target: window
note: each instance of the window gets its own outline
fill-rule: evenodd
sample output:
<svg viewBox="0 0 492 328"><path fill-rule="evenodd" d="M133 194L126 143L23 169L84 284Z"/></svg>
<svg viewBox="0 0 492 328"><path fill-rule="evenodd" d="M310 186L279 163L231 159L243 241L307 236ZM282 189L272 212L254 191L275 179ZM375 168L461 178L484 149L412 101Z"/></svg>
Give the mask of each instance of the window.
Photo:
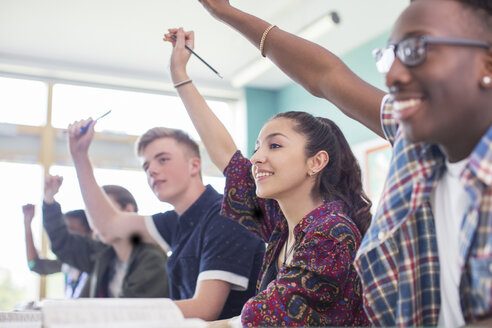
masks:
<svg viewBox="0 0 492 328"><path fill-rule="evenodd" d="M32 225L35 243L40 251L41 211L39 205L42 198L43 182L43 168L39 165L0 162L0 199L2 199L2 215L0 219L0 248L2 254L0 264L0 288L2 296L0 300L0 310L12 310L15 305L26 301L38 298L39 282L38 275L30 272L27 262L24 233L24 226L22 208L24 204L31 203L36 205L36 215Z"/></svg>
<svg viewBox="0 0 492 328"><path fill-rule="evenodd" d="M0 77L0 123L6 123L26 125L39 126L46 124L47 92L47 87L46 83L35 81Z"/></svg>
<svg viewBox="0 0 492 328"><path fill-rule="evenodd" d="M179 98L175 96L64 84L53 85L52 108L48 107L48 84L44 82L0 77L0 123L10 123L15 133L0 129L0 182L0 196L4 201L4 214L0 220L0 247L3 251L0 266L0 310L12 310L14 306L39 298L39 276L29 271L26 256L22 204L31 203L36 204L36 215L32 225L33 236L37 249L41 252L41 211L45 168L39 163L41 158L54 159L55 163L67 164L69 159L64 142L60 142L61 134L57 134L54 147L41 142L43 133L47 131L47 118L51 116L51 126L64 129L74 121L92 116L94 118L111 109L112 113L97 124L96 131L109 131L113 136L103 140L104 148L116 145L123 155L119 157L104 151L97 153L97 163L107 167L94 169L98 185L115 184L127 188L136 198L140 214L148 215L173 209L170 204L159 202L147 184L146 174L138 167L132 167L137 161L125 160L126 153L133 155L133 145L127 135L139 135L156 125L182 129L199 142L199 138ZM215 101L207 101L212 109L230 132L241 150L246 147L246 134L244 106L235 101ZM84 207L74 167L56 165L50 167L50 174L64 176L64 181L56 199L65 211ZM223 192L225 180L211 162L207 154L202 152L202 169L204 184L211 184L218 192ZM46 276L46 298L64 298L64 277L62 273ZM36 129L17 129L16 125L40 126ZM124 137L114 139L114 133ZM114 167L127 167L123 171ZM55 258L51 252L48 257Z"/></svg>
<svg viewBox="0 0 492 328"><path fill-rule="evenodd" d="M71 123L78 120L85 119L89 117L96 118L111 109L112 111L109 115L97 123L96 132L105 130L123 134L140 135L149 129L156 126L162 126L180 129L188 132L192 138L198 141L199 137L180 99L175 96L145 93L110 89L61 84L55 84L53 91L53 126L59 128L65 128ZM244 129L236 129L238 119L237 110L232 110L227 102L220 101L208 101L209 105L232 134ZM240 140L245 139L239 135L234 137Z"/></svg>

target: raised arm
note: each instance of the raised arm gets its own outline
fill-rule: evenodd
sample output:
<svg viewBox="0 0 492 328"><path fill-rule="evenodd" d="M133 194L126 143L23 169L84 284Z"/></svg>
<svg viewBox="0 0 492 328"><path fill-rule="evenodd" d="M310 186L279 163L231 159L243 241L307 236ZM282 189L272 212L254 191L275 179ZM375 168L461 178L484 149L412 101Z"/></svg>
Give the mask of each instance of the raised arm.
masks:
<svg viewBox="0 0 492 328"><path fill-rule="evenodd" d="M26 252L28 264L30 270L39 274L45 275L60 272L62 263L57 260L43 259L39 258L38 252L34 244L31 226L35 211L35 206L32 204L27 204L22 207L24 218L25 234L26 248Z"/></svg>
<svg viewBox="0 0 492 328"><path fill-rule="evenodd" d="M144 242L152 242L154 241L146 229L145 224L144 217L134 213L120 211L113 206L108 197L98 185L95 178L92 165L89 158L88 150L94 135L94 129L95 123L91 124L87 131L81 132L82 127L91 122L91 118L87 120L79 121L72 124L68 127L69 143L70 152L74 163L81 191L86 208L89 220L103 242L110 243L119 238L129 238L137 234L141 237Z"/></svg>
<svg viewBox="0 0 492 328"><path fill-rule="evenodd" d="M286 74L312 94L318 97L324 98L331 102L348 116L360 122L379 135L383 136L380 120L380 107L384 92L365 82L356 75L336 56L325 48L275 27L271 29L264 41L263 54L271 60ZM258 48L264 32L271 25L265 21L231 6L228 0L198 0L215 18L234 28Z"/></svg>
<svg viewBox="0 0 492 328"><path fill-rule="evenodd" d="M26 254L28 262L30 267L32 266L34 262L39 256L34 244L31 225L34 216L35 210L35 206L32 204L27 204L22 207L24 218L25 236L26 248Z"/></svg>
<svg viewBox="0 0 492 328"><path fill-rule="evenodd" d="M202 140L213 163L223 172L237 148L231 136L225 127L215 115L205 101L196 88L193 83L187 83L177 87L178 93L190 117ZM169 29L169 33L164 36L164 40L173 43L173 50L171 58L171 75L174 85L190 79L186 70L186 65L190 57L190 52L185 49L185 45L193 49L194 43L194 32L185 32L181 29ZM174 34L177 36L177 42L170 36Z"/></svg>

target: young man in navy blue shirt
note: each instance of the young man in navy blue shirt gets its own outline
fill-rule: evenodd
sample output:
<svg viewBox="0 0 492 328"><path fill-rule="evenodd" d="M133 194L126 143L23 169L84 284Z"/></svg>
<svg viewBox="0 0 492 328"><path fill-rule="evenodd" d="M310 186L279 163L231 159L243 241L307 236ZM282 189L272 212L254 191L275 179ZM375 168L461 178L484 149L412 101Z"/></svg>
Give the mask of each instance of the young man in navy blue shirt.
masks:
<svg viewBox="0 0 492 328"><path fill-rule="evenodd" d="M185 316L210 320L229 318L240 314L243 305L249 297L253 296L264 252L264 244L252 234L235 222L219 214L222 197L212 187L203 185L201 175L201 163L198 146L187 134L180 130L165 128L153 128L141 136L137 144L137 151L142 160L142 166L147 175L149 185L159 200L174 205L174 210L147 217L121 212L114 208L95 180L91 163L87 153L94 134L94 123L85 133L81 131L81 127L89 123L91 119L77 122L69 126L69 144L87 211L96 230L104 242L110 242L117 238L132 238L160 245L164 250L172 252L167 263L170 282L170 294Z"/></svg>

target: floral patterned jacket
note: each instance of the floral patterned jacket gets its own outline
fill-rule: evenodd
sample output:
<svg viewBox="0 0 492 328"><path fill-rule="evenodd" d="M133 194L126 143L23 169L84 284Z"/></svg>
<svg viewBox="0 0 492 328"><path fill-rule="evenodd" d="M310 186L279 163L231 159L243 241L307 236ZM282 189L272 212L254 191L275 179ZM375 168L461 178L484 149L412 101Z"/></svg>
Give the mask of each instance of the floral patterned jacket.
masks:
<svg viewBox="0 0 492 328"><path fill-rule="evenodd" d="M360 281L353 264L354 259L362 237L353 221L344 214L342 200L323 204L315 209L303 218L294 230L296 241L292 262L280 268L276 278L269 283L266 289L260 292L246 303L242 312L242 324L247 327L270 326L363 326L369 323L362 307L362 293ZM258 198L255 193L256 188L251 172L251 163L237 151L225 169L226 183L222 208L222 214L228 216L242 224L265 241L268 245L258 284L259 288L269 266L274 264L288 235L288 226L276 201Z"/></svg>

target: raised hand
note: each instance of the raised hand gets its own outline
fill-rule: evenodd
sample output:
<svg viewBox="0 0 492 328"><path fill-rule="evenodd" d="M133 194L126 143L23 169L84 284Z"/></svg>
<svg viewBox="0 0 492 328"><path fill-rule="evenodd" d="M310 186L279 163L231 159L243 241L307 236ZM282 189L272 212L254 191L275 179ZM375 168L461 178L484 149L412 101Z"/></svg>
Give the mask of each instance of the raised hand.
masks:
<svg viewBox="0 0 492 328"><path fill-rule="evenodd" d="M45 202L50 204L54 202L54 197L58 192L61 185L63 181L63 177L59 176L53 176L49 175L45 178L44 193L44 200Z"/></svg>
<svg viewBox="0 0 492 328"><path fill-rule="evenodd" d="M23 205L22 208L24 216L24 223L26 227L30 227L32 221L34 217L35 211L35 206L32 204L25 204L27 205Z"/></svg>
<svg viewBox="0 0 492 328"><path fill-rule="evenodd" d="M230 7L230 4L228 0L198 0L213 16L217 16L221 9L228 7Z"/></svg>
<svg viewBox="0 0 492 328"><path fill-rule="evenodd" d="M97 122L92 120L92 118L87 118L89 119L77 121L69 125L67 130L69 138L69 149L73 159L76 160L78 156L84 155L88 155L88 150L93 138L94 134L94 127ZM92 122L89 127L85 132L80 130L88 124Z"/></svg>
<svg viewBox="0 0 492 328"><path fill-rule="evenodd" d="M188 78L186 72L186 66L191 54L185 47L185 45L194 50L194 31L184 31L183 28L175 29L177 28L170 28L164 36L163 40L172 43L173 49L170 61L171 76L174 83L182 82ZM175 34L176 39L172 38Z"/></svg>

